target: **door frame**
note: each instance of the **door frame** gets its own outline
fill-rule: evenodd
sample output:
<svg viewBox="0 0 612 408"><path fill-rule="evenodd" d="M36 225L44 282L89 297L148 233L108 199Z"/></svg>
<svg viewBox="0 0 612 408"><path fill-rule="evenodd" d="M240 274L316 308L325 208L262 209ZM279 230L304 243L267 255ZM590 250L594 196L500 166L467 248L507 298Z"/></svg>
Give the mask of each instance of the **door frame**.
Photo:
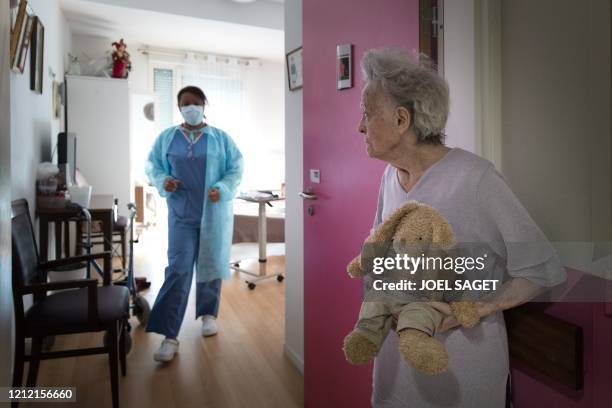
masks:
<svg viewBox="0 0 612 408"><path fill-rule="evenodd" d="M283 350L285 355L300 372L304 375L304 218L303 201L299 194L303 189L303 89L293 91L288 89L287 70L284 70L285 108L285 175L286 183L285 232L285 269L290 272L284 281L285 289L285 329ZM303 25L302 0L285 0L285 50L291 50L303 45Z"/></svg>
<svg viewBox="0 0 612 408"><path fill-rule="evenodd" d="M474 14L475 88L475 153L492 162L498 170L502 170L502 72L501 68L502 62L501 22L502 18L502 0L474 0Z"/></svg>
<svg viewBox="0 0 612 408"><path fill-rule="evenodd" d="M440 75L444 75L444 0L419 0L419 52L426 55L431 59ZM434 37L436 46L435 49L432 45ZM431 9L435 7L435 12ZM436 31L434 36L433 30Z"/></svg>

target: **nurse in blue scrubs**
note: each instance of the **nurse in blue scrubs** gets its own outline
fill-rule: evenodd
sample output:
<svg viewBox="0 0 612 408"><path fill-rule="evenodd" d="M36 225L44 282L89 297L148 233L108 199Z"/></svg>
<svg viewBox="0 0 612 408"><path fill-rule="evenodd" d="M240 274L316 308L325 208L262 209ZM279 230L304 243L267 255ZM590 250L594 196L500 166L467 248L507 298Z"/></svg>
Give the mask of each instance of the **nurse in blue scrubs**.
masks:
<svg viewBox="0 0 612 408"><path fill-rule="evenodd" d="M229 261L233 223L232 201L236 193L243 171L242 155L230 137L223 131L207 124L204 120L204 108L208 101L202 90L193 86L187 86L178 93L178 105L185 122L165 130L157 139L150 153L146 169L149 180L167 200L168 210L168 265L165 271L165 281L157 297L149 318L147 331L159 333L166 337L154 355L155 361L170 362L178 350L179 343L177 338L185 312L195 268L196 274L196 318L202 317L202 336L210 336L217 333L217 319L222 279L230 278Z"/></svg>

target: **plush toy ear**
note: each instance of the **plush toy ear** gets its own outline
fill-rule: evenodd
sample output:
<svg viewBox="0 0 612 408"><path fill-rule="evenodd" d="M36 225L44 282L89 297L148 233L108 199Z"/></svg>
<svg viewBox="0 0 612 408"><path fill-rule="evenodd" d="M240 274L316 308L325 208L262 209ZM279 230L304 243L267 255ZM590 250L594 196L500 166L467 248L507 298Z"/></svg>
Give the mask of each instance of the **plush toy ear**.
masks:
<svg viewBox="0 0 612 408"><path fill-rule="evenodd" d="M437 217L434 217L433 224L433 237L432 242L440 249L450 249L455 243L454 234L450 225L442 216L438 215Z"/></svg>
<svg viewBox="0 0 612 408"><path fill-rule="evenodd" d="M398 226L402 219L410 213L418 208L420 204L415 201L411 201L394 211L376 230L373 235L374 241L379 242L387 242L392 241L393 237Z"/></svg>

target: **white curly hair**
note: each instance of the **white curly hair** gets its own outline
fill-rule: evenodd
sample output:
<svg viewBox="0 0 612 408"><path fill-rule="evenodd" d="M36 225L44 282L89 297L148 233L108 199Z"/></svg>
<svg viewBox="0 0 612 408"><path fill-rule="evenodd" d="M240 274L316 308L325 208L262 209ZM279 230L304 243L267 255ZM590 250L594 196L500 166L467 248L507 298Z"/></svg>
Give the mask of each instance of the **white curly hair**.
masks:
<svg viewBox="0 0 612 408"><path fill-rule="evenodd" d="M436 72L428 58L424 55L412 56L403 50L390 48L369 49L364 55L361 62L361 66L365 79L380 84L382 88L398 105L407 108L413 117L411 126L418 139L419 143L434 144L443 144L444 131L449 111L449 89L446 80Z"/></svg>

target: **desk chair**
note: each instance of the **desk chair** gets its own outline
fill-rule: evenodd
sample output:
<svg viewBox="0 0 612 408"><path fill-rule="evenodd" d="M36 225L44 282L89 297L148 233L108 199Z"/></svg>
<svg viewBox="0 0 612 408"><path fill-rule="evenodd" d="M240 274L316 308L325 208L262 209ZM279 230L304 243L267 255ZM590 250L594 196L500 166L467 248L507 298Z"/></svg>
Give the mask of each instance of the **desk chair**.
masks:
<svg viewBox="0 0 612 408"><path fill-rule="evenodd" d="M118 386L118 358L120 363L122 375L126 375L126 349L127 321L129 317L129 290L125 287L111 285L111 276L104 276L104 285L99 287L96 279L83 279L55 282L47 282L47 271L66 265L103 258L105 262L111 262L111 252L106 252L45 262L40 262L27 201L23 199L12 202L12 278L16 333L13 381L13 387L21 387L25 361L29 361L29 366L26 386L33 387L36 383L40 360L108 353L110 369L113 407L119 407ZM105 331L108 335L106 344L100 347L46 352L42 352L42 340L47 336ZM33 306L24 311L23 295L33 294ZM32 338L31 355L25 355L25 338ZM62 290L51 295L46 292Z"/></svg>

